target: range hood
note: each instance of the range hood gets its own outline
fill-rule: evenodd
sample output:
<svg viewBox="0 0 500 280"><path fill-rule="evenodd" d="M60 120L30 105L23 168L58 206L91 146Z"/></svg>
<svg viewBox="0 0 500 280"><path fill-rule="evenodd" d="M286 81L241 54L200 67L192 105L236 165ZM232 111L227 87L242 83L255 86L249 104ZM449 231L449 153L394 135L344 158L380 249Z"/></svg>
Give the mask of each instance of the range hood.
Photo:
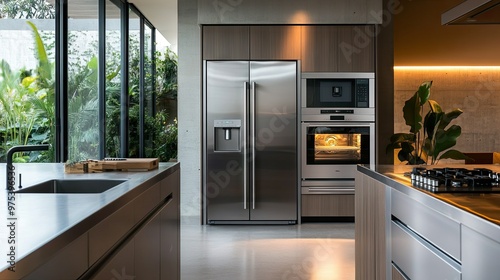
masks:
<svg viewBox="0 0 500 280"><path fill-rule="evenodd" d="M445 12L441 16L441 25L462 24L500 24L500 0L467 0Z"/></svg>

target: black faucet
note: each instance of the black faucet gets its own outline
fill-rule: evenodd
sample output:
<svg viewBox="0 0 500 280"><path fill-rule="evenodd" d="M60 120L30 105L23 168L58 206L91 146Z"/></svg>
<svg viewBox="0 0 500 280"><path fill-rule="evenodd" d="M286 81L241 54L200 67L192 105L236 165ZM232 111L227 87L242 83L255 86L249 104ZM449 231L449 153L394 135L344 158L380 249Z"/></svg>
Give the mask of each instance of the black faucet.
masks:
<svg viewBox="0 0 500 280"><path fill-rule="evenodd" d="M44 144L42 145L26 145L14 146L9 149L7 153L6 180L6 189L9 190L13 190L15 186L15 168L12 163L12 158L14 153L18 152L37 151L48 150L50 146L51 145Z"/></svg>

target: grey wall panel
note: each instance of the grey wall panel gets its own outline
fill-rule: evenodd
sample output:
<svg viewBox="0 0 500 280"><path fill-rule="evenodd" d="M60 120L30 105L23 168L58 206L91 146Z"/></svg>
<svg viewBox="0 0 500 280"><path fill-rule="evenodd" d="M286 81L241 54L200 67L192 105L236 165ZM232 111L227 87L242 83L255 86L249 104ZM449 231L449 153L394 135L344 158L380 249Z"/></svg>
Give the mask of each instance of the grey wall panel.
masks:
<svg viewBox="0 0 500 280"><path fill-rule="evenodd" d="M376 24L381 22L380 14L382 10L382 0L338 0L334 1L328 0L291 1L287 0L217 0L198 0L198 23L201 24L312 24L360 24L371 23Z"/></svg>

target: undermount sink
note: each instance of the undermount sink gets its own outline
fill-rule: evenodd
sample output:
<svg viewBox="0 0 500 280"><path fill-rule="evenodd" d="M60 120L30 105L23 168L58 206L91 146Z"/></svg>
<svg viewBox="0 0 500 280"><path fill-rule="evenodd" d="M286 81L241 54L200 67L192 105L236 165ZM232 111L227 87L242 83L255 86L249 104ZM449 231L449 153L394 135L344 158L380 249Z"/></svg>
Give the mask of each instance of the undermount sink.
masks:
<svg viewBox="0 0 500 280"><path fill-rule="evenodd" d="M15 192L20 193L89 193L101 193L106 191L126 181L127 180L107 179L54 179L43 182L27 187L21 189Z"/></svg>

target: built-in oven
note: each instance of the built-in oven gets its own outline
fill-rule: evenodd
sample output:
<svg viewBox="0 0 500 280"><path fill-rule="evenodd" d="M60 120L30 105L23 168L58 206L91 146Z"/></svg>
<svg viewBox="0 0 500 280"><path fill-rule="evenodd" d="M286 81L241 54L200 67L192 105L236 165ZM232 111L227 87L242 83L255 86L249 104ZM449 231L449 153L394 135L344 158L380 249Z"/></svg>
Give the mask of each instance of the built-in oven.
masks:
<svg viewBox="0 0 500 280"><path fill-rule="evenodd" d="M375 140L374 142L375 123L340 122L302 122L301 130L302 134L302 147L301 156L302 160L301 173L301 208L303 221L321 219L352 219L354 214L355 174L357 164L374 164Z"/></svg>
<svg viewBox="0 0 500 280"><path fill-rule="evenodd" d="M357 164L374 164L374 158L375 142L374 144L375 123L333 122L302 122L302 176L303 180L311 180L354 179Z"/></svg>
<svg viewBox="0 0 500 280"><path fill-rule="evenodd" d="M354 198L356 165L361 164L375 164L375 73L302 73L301 92L301 180L302 218L349 217L354 217Z"/></svg>

